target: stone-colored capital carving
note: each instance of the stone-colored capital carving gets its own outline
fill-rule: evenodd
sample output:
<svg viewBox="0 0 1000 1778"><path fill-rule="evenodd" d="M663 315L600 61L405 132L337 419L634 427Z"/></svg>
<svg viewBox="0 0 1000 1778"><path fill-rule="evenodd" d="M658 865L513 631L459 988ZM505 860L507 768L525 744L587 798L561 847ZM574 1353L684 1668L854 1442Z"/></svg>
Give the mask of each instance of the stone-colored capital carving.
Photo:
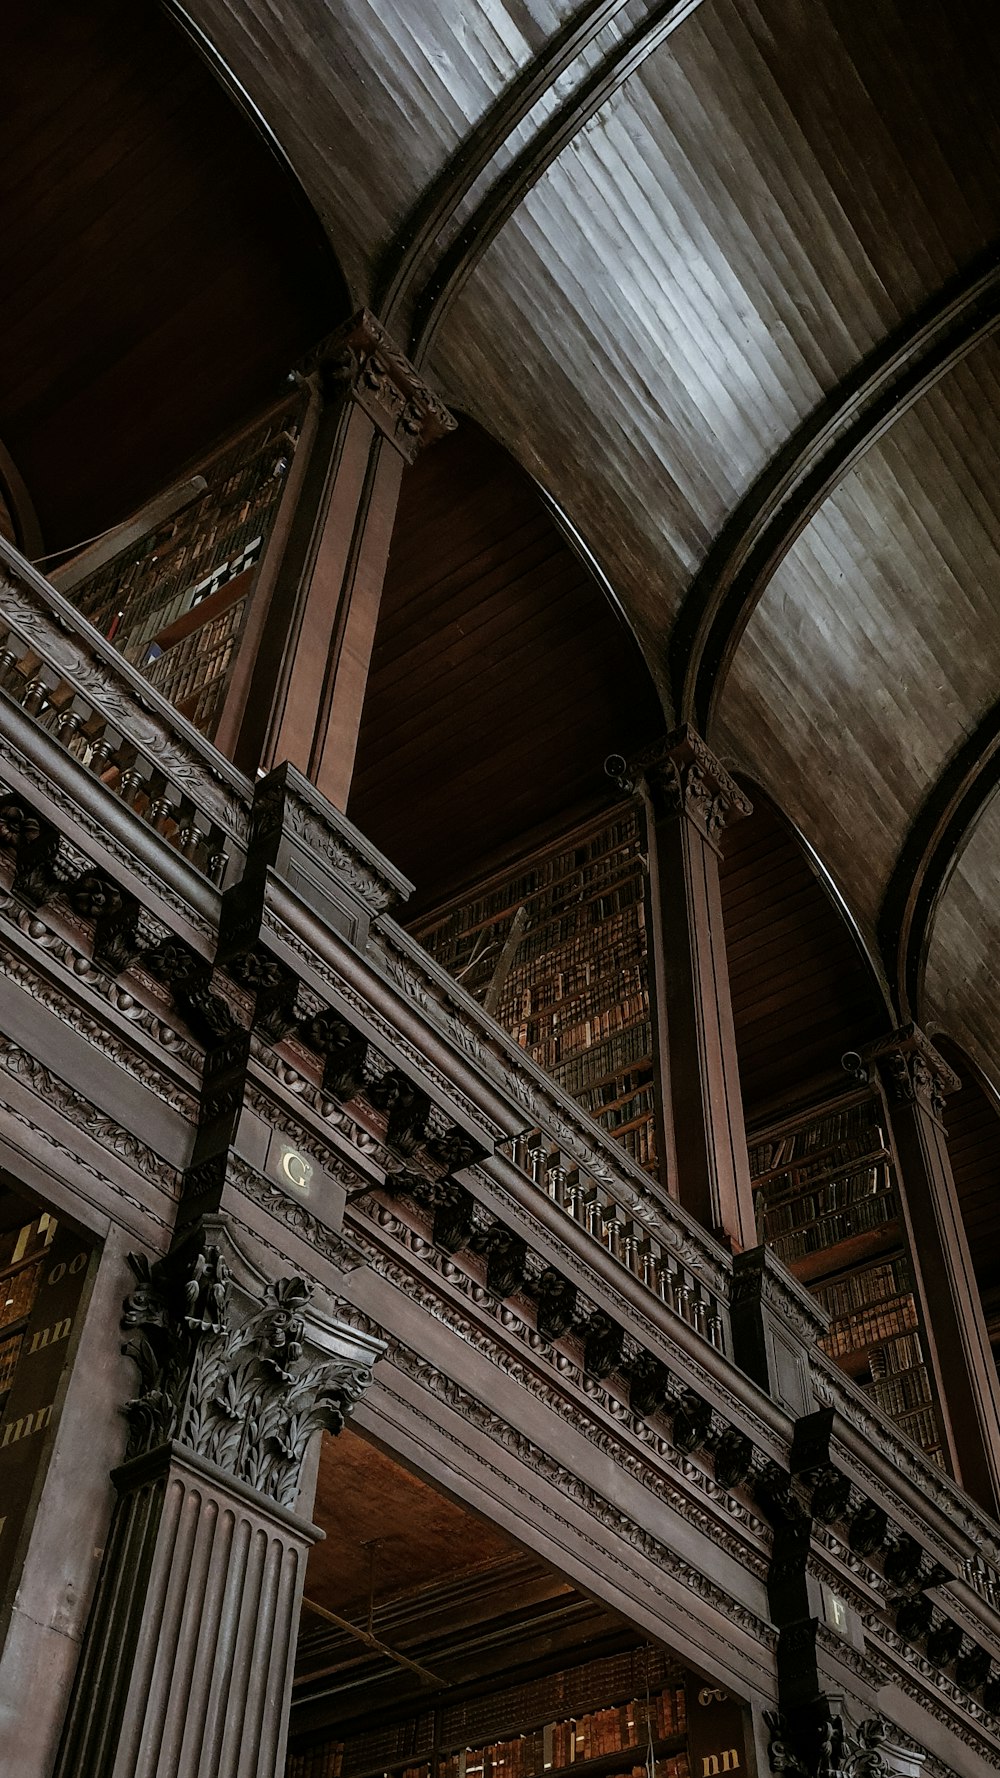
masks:
<svg viewBox="0 0 1000 1778"><path fill-rule="evenodd" d="M725 827L733 821L752 813L752 804L696 731L687 723L630 761L619 781L630 788L644 781L657 813L669 811L690 818L703 836L716 846Z"/></svg>
<svg viewBox="0 0 1000 1778"><path fill-rule="evenodd" d="M890 1101L897 1104L917 1102L938 1121L942 1121L946 1096L960 1088L960 1080L919 1027L909 1024L869 1047L865 1053L865 1059L876 1064Z"/></svg>
<svg viewBox="0 0 1000 1778"><path fill-rule="evenodd" d="M137 1336L124 1348L134 1359L140 1372L140 1391L123 1410L131 1428L126 1461L172 1441L179 1444L285 1508L293 1507L299 1491L300 1470L312 1433L321 1428L337 1433L370 1380L380 1346L337 1324L320 1319L308 1309L312 1286L297 1277L277 1279L254 1291L238 1253L220 1226L218 1243L202 1230L160 1261L129 1255L137 1286L124 1305L123 1325Z"/></svg>
<svg viewBox="0 0 1000 1778"><path fill-rule="evenodd" d="M331 385L339 388L359 404L407 462L412 463L421 449L457 427L455 418L425 382L376 317L367 310L361 310L313 351L303 368L307 371L319 370Z"/></svg>

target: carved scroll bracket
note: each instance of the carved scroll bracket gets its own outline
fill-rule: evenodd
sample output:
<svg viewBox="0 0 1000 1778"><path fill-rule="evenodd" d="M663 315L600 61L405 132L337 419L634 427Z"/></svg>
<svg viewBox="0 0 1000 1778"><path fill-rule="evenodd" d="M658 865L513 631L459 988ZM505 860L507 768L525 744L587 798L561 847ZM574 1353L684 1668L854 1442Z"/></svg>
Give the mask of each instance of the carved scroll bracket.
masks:
<svg viewBox="0 0 1000 1778"><path fill-rule="evenodd" d="M332 388L341 390L357 403L409 464L414 461L420 450L456 428L457 422L372 312L361 310L316 349L303 369L318 370Z"/></svg>
<svg viewBox="0 0 1000 1778"><path fill-rule="evenodd" d="M320 1428L337 1433L370 1381L382 1344L320 1314L310 1303L312 1287L298 1276L267 1281L261 1289L221 1218L207 1223L162 1260L151 1262L141 1254L128 1256L137 1286L125 1303L122 1325L136 1336L124 1349L139 1366L140 1390L124 1409L130 1430L126 1462L173 1440L285 1508L295 1506L302 1465L312 1434Z"/></svg>

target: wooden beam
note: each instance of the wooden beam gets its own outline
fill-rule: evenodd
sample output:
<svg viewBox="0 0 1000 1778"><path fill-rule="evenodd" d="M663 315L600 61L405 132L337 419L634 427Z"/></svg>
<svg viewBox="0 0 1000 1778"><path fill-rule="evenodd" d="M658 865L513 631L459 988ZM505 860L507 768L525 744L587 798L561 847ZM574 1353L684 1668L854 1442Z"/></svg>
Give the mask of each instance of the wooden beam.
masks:
<svg viewBox="0 0 1000 1778"><path fill-rule="evenodd" d="M1000 701L996 702L957 751L930 790L905 839L883 897L876 924L879 944L902 1020L917 1017L922 997L923 974L932 920L941 893L988 800L1000 785Z"/></svg>
<svg viewBox="0 0 1000 1778"><path fill-rule="evenodd" d="M668 646L669 669L677 716L708 733L742 635L775 572L809 521L862 457L914 403L1000 325L1000 243L942 291L853 371L795 432L750 489L720 533L686 594Z"/></svg>

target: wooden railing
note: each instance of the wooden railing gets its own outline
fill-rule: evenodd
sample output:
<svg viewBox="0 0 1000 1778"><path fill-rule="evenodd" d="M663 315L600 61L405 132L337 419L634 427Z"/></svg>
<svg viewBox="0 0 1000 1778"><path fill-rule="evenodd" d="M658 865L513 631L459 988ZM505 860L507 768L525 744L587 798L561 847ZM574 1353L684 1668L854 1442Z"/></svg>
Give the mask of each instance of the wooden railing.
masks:
<svg viewBox="0 0 1000 1778"><path fill-rule="evenodd" d="M55 740L207 878L220 887L242 876L253 786L182 718L13 547L0 537L0 693L51 733Z"/></svg>

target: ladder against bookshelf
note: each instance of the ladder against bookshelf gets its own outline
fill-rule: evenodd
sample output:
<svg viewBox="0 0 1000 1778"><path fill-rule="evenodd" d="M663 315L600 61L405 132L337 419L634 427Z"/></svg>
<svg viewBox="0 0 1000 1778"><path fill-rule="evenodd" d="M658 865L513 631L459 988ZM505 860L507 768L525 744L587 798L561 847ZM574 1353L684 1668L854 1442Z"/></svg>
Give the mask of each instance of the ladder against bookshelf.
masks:
<svg viewBox="0 0 1000 1778"><path fill-rule="evenodd" d="M484 1004L529 1054L648 1170L656 1168L652 1042L647 961L645 877L637 812L627 803L587 824L415 925L414 934L436 959Z"/></svg>
<svg viewBox="0 0 1000 1778"><path fill-rule="evenodd" d="M905 1432L940 1462L943 1449L921 1318L880 1100L868 1094L794 1118L755 1136L749 1153L759 1236L811 1290L832 1319L824 1348Z"/></svg>
<svg viewBox="0 0 1000 1778"><path fill-rule="evenodd" d="M686 1756L686 1698L683 1673L661 1651L642 1648L479 1698L437 1708L385 1728L361 1731L341 1739L328 1739L288 1755L287 1778L558 1778L571 1772L574 1778L645 1778L652 1756L655 1778L689 1778ZM563 1711L546 1720L539 1715L563 1703ZM503 1732L492 1736L492 1725L503 1725Z"/></svg>

